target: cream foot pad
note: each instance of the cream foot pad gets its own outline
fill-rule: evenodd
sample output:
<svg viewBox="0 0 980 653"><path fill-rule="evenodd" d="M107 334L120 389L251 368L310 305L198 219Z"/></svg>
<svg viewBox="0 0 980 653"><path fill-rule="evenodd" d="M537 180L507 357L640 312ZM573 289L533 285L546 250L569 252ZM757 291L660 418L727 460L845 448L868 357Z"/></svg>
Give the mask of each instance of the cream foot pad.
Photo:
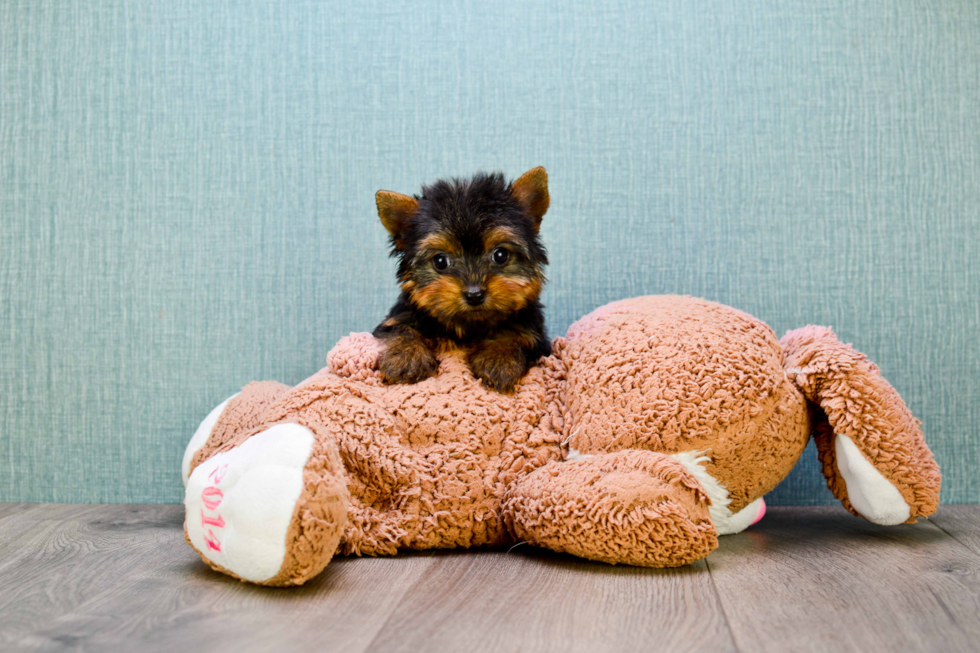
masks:
<svg viewBox="0 0 980 653"><path fill-rule="evenodd" d="M268 581L279 573L286 556L287 536L297 503L304 488L304 470L313 448L314 436L310 430L298 424L279 424L253 436L236 448L215 455L196 467L187 482L185 497L187 536L193 546L211 562L232 572L240 578L254 582Z"/></svg>

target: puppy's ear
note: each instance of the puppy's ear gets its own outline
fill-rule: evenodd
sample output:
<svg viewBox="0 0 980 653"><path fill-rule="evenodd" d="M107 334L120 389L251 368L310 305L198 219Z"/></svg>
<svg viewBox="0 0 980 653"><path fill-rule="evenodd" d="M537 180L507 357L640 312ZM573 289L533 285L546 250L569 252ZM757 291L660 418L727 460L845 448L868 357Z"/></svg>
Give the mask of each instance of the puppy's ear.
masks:
<svg viewBox="0 0 980 653"><path fill-rule="evenodd" d="M542 219L550 204L550 197L547 186L547 173L543 167L536 167L525 173L511 184L511 194L525 209L531 218L535 233L537 233Z"/></svg>
<svg viewBox="0 0 980 653"><path fill-rule="evenodd" d="M381 190L376 193L376 202L380 219L383 225L391 237L396 248L401 250L403 243L401 237L408 220L415 214L418 208L418 201L411 197L390 191Z"/></svg>

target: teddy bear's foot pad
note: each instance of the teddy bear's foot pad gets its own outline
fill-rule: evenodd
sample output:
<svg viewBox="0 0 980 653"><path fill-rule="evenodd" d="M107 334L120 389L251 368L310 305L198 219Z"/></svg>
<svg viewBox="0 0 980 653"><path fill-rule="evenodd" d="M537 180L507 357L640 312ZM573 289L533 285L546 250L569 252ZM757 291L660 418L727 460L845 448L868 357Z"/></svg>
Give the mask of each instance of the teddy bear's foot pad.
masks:
<svg viewBox="0 0 980 653"><path fill-rule="evenodd" d="M298 501L304 489L304 469L314 447L314 434L307 428L298 424L279 424L251 437L237 447L217 454L196 467L188 480L185 497L187 537L191 544L211 563L245 580L256 582L268 581L279 574L287 554L287 538Z"/></svg>
<svg viewBox="0 0 980 653"><path fill-rule="evenodd" d="M848 436L839 433L835 438L834 445L837 467L844 481L848 498L854 510L870 522L881 525L895 525L905 523L910 517L911 509L899 490L875 468Z"/></svg>

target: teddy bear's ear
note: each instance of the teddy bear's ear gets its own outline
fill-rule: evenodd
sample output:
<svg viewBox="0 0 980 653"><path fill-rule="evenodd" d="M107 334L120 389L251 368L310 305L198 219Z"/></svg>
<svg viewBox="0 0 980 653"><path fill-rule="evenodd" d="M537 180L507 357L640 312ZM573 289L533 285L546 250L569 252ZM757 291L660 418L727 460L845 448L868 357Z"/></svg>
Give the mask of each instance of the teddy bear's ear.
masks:
<svg viewBox="0 0 980 653"><path fill-rule="evenodd" d="M511 184L511 194L525 209L531 218L535 233L537 233L542 219L550 204L550 197L547 185L547 173L543 167L535 167L522 175Z"/></svg>
<svg viewBox="0 0 980 653"><path fill-rule="evenodd" d="M379 216L383 225L388 232L396 249L402 250L402 241L401 236L408 221L418 210L418 201L411 197L390 191L381 190L376 193L376 202Z"/></svg>

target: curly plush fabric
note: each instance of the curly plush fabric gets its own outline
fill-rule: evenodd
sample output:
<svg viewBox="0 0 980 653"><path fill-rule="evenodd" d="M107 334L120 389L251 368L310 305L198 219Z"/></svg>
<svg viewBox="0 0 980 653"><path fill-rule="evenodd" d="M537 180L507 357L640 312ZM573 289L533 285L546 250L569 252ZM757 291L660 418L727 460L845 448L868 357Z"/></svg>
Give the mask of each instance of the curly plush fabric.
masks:
<svg viewBox="0 0 980 653"><path fill-rule="evenodd" d="M626 450L560 463L550 463L519 481L508 494L503 508L515 536L529 543L599 561L656 567L673 567L691 563L705 556L717 546L717 534L708 513L710 501L699 483L681 464L663 454L648 451Z"/></svg>
<svg viewBox="0 0 980 653"><path fill-rule="evenodd" d="M804 398L783 373L783 350L773 331L760 320L726 306L689 297L659 296L624 300L606 305L571 326L561 355L568 365L570 447L582 454L625 449L646 449L670 454L682 451L704 451L710 460L705 469L726 487L731 497L730 510L736 512L774 488L788 473L804 449L810 433Z"/></svg>
<svg viewBox="0 0 980 653"><path fill-rule="evenodd" d="M302 473L302 490L294 509L286 535L286 552L278 573L262 583L271 586L299 585L320 573L336 552L347 521L349 495L344 467L332 435L319 423L307 423L300 418L294 418L288 423L303 425L312 430L315 436L311 453ZM254 429L210 450L208 458L233 449L258 431ZM252 384L246 398L268 398L277 394L271 384ZM202 557L213 569L241 579L236 572L214 562L202 552ZM229 405L224 412L242 416L250 414L239 405L233 407ZM193 546L185 523L185 539ZM265 424L259 431L270 428L276 424Z"/></svg>
<svg viewBox="0 0 980 653"><path fill-rule="evenodd" d="M879 369L862 354L840 342L829 328L810 326L789 332L781 339L786 351L787 375L822 412L815 421L814 436L828 487L850 513L859 514L848 497L847 487L838 467L834 446L835 436L847 436L876 469L897 488L910 508L909 523L914 523L918 517L934 513L938 505L941 479L939 469L921 434L920 425L897 392L881 375Z"/></svg>
<svg viewBox="0 0 980 653"><path fill-rule="evenodd" d="M288 392L272 382L250 385L228 405L214 429L213 443L234 442L225 434L261 422L268 425L283 421L330 425L346 470L350 501L347 525L340 547L345 554L393 554L400 548L444 548L499 544L509 540L501 515L501 502L506 486L550 460L560 460L561 415L564 367L560 359L548 358L531 370L514 395L502 395L484 388L470 373L460 351L444 353L439 375L415 385L385 386L369 363L376 360L377 342L368 334L356 334L342 340L330 355L329 367ZM210 444L195 456L195 463L216 451Z"/></svg>
<svg viewBox="0 0 980 653"><path fill-rule="evenodd" d="M228 402L202 447L188 456L192 469L280 424L301 424L314 434L316 445L303 471L304 487L294 507L281 568L263 584L299 584L320 571L333 554L388 555L398 550L499 545L519 540L597 560L648 566L675 566L704 557L717 545L717 531L736 532L750 524L752 505L786 476L807 444L812 400L817 422L853 439L869 467L894 486L913 518L935 511L939 475L915 419L873 366L826 330L810 328L788 334L782 344L764 323L733 308L689 297L665 296L630 299L607 305L579 320L527 374L511 396L487 390L470 372L461 351L441 350L439 374L414 385L384 385L376 368L382 345L369 334L351 334L330 351L327 367L293 388L274 382L253 383ZM818 431L818 443L831 489L854 513L827 438ZM195 547L209 564L208 551Z"/></svg>

